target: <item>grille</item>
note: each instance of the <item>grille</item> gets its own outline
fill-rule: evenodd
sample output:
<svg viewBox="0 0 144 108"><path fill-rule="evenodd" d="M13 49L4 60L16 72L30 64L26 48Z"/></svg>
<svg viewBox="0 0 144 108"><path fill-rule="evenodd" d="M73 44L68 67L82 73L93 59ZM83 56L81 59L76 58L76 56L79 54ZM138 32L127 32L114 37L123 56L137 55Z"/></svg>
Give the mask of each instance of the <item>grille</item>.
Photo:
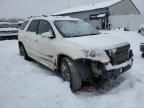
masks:
<svg viewBox="0 0 144 108"><path fill-rule="evenodd" d="M117 48L115 53L109 52L111 51L106 50L106 52L110 58L112 65L117 65L123 63L128 60L129 60L129 53L130 45L126 45L126 46L119 47Z"/></svg>

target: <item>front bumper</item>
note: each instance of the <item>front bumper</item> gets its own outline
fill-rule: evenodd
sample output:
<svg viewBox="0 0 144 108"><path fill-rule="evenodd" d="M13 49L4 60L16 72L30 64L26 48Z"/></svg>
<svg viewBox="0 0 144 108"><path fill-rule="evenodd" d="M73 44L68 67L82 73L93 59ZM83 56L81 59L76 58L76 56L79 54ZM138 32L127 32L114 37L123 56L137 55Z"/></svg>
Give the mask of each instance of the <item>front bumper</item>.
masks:
<svg viewBox="0 0 144 108"><path fill-rule="evenodd" d="M130 70L133 64L133 59L130 59L130 60L126 62L119 65L112 66L111 64L105 65L105 71L102 72L102 77L104 77L106 79L110 79L118 77L119 75L129 70L129 68Z"/></svg>
<svg viewBox="0 0 144 108"><path fill-rule="evenodd" d="M98 65L99 69L97 68L95 63L93 63L92 62L91 67L94 77L98 75L99 76L100 76L105 79L110 79L118 77L119 75L129 70L129 68L130 70L133 64L133 58L130 58L129 60L125 62L118 65L112 65L111 63L105 64L101 64L100 67Z"/></svg>

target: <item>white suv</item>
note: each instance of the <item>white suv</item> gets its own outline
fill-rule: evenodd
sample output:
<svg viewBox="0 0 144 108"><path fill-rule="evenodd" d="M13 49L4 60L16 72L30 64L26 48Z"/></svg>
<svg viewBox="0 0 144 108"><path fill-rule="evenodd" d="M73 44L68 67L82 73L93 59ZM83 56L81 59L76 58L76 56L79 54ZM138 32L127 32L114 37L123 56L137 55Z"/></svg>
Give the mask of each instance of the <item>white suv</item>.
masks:
<svg viewBox="0 0 144 108"><path fill-rule="evenodd" d="M21 29L18 36L20 53L27 61L31 58L37 61L55 71L60 73L62 77L65 81L70 81L70 86L72 91L75 92L81 88L83 82L90 81L94 80L100 77L106 79L110 79L114 78L118 76L122 73L125 72L131 68L133 61L133 54L131 49L130 51L130 44L124 40L111 36L107 34L102 34L97 30L93 27L87 23L81 20L73 18L68 17L52 16L47 17L35 17L28 19L22 24Z"/></svg>

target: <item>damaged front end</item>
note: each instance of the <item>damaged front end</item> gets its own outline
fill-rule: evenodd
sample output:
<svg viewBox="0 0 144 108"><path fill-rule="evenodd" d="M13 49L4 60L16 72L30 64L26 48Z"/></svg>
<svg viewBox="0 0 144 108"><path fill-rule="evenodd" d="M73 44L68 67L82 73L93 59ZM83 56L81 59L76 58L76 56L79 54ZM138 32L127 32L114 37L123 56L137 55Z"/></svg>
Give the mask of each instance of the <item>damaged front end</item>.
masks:
<svg viewBox="0 0 144 108"><path fill-rule="evenodd" d="M101 55L99 55L99 61L97 57L97 55L93 53L93 54L90 55L93 56L94 59L92 59L89 57L86 59L80 60L86 65L82 65L86 68L87 64L89 67L89 69L91 73L92 77L97 78L100 76L105 79L110 79L118 77L121 73L123 73L127 71L132 67L133 61L133 53L131 49L130 51L130 45L124 45L126 46L119 47L115 49L105 50L105 54ZM81 73L85 78L86 73L88 73L88 71L86 72L85 70L87 69L83 69L82 73Z"/></svg>

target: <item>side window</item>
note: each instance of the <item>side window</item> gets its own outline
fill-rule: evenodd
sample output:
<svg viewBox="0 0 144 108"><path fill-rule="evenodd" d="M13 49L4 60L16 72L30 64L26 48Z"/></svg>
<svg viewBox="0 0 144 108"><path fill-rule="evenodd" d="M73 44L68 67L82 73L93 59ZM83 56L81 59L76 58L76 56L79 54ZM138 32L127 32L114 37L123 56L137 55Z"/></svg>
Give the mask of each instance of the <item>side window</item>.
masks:
<svg viewBox="0 0 144 108"><path fill-rule="evenodd" d="M39 22L41 21L37 20L33 20L29 26L27 30L28 31L33 32L37 32L39 26Z"/></svg>
<svg viewBox="0 0 144 108"><path fill-rule="evenodd" d="M28 21L24 21L21 26L20 29L23 30L24 30L29 21L27 20Z"/></svg>
<svg viewBox="0 0 144 108"><path fill-rule="evenodd" d="M49 31L51 28L50 24L46 21L42 20L41 20L39 25L38 34L43 34L41 33L49 32Z"/></svg>

